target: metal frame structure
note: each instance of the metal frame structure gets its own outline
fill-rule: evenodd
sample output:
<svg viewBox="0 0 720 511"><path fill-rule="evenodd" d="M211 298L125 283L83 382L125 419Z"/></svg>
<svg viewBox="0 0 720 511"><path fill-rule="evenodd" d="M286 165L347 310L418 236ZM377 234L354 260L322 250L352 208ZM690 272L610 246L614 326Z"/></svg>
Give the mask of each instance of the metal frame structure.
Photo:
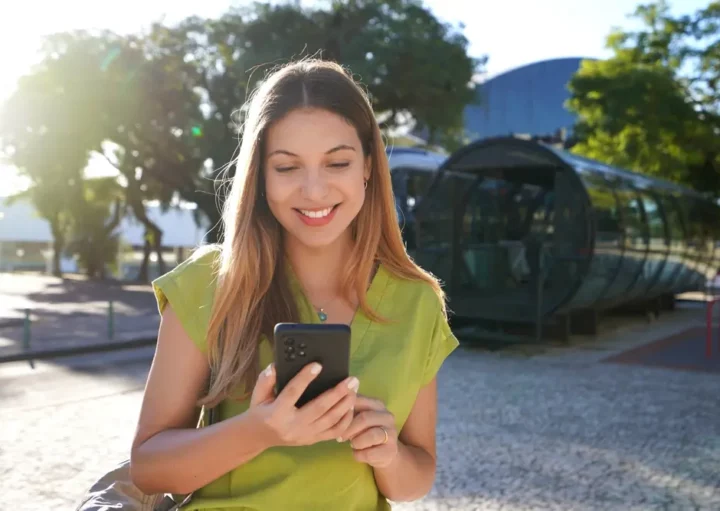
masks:
<svg viewBox="0 0 720 511"><path fill-rule="evenodd" d="M717 296L706 302L706 357L708 358L712 357L713 329L713 311L715 304L720 300Z"/></svg>
<svg viewBox="0 0 720 511"><path fill-rule="evenodd" d="M414 213L418 202L427 191L439 169L446 159L447 155L420 148L390 147L386 149L391 175L398 219L406 245L411 250L415 248L415 232Z"/></svg>
<svg viewBox="0 0 720 511"><path fill-rule="evenodd" d="M505 322L541 322L552 316L598 311L632 302L672 304L675 294L702 289L707 279L715 275L719 263L720 207L699 193L675 184L590 160L542 143L506 137L477 141L452 154L440 167L429 189L415 209L416 246L411 255L423 266L445 281L452 311L461 316Z"/></svg>

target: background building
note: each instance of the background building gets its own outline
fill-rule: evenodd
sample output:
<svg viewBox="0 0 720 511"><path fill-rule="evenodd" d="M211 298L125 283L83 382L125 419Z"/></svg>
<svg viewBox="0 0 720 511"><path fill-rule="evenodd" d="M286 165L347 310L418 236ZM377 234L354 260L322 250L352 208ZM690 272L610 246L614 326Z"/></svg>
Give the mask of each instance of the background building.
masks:
<svg viewBox="0 0 720 511"><path fill-rule="evenodd" d="M48 222L37 215L31 203L24 201L18 201L8 205L0 196L0 271L41 271L50 273L52 260L52 236ZM186 258L196 246L201 243L210 224L206 221L198 227L193 215L193 209L187 206L175 208L163 212L160 207L149 205L147 209L148 217L163 231L163 259L170 269ZM122 279L134 279L143 259L144 227L131 216L125 216L117 230L120 236L120 250L118 254L118 270L115 276ZM61 261L61 268L63 272L73 273L79 271L75 258L63 257ZM156 254L151 254L150 274L153 278L158 275Z"/></svg>
<svg viewBox="0 0 720 511"><path fill-rule="evenodd" d="M570 133L575 122L575 116L564 107L570 96L567 85L578 70L582 61L587 59L574 57L542 61L517 68L494 77L477 86L476 91L478 104L467 106L465 112L465 130L471 140L518 134L539 137L553 136L563 131Z"/></svg>
<svg viewBox="0 0 720 511"><path fill-rule="evenodd" d="M574 115L566 109L565 103L571 97L567 85L578 70L583 60L596 60L590 58L570 57L540 61L514 69L488 79L477 85L475 102L465 107L464 114L465 133L470 142L487 138L506 136L517 136L547 140L565 138L571 134L576 120ZM427 129L417 129L412 131L412 137L421 141L429 139Z"/></svg>

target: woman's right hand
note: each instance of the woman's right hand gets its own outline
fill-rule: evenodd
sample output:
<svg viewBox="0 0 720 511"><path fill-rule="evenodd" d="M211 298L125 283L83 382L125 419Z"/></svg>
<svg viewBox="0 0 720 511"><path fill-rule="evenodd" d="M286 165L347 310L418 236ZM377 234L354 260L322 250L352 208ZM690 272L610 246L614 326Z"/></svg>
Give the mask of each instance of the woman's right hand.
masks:
<svg viewBox="0 0 720 511"><path fill-rule="evenodd" d="M276 375L273 364L267 367L259 376L251 398L249 413L257 418L270 446L295 446L310 445L318 442L339 438L353 420L353 411L359 385L357 378L349 377L300 408L296 408L296 403L310 383L314 380L321 370L320 364L312 363L304 367L286 386L276 398L274 394Z"/></svg>

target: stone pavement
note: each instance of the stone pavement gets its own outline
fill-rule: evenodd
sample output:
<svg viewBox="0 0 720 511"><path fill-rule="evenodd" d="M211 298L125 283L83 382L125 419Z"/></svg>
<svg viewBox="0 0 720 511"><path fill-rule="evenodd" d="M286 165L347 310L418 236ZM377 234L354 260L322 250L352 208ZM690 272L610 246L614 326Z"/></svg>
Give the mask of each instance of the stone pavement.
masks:
<svg viewBox="0 0 720 511"><path fill-rule="evenodd" d="M523 347L495 352L464 346L453 354L443 368L439 379L438 470L436 484L430 495L421 501L394 505L397 511L544 510L720 510L720 378L716 374L600 363L609 355L701 322L702 311L689 309L670 314L650 324L636 322L608 332L599 339L573 342L572 346ZM35 371L20 363L0 365L0 510L72 509L81 494L101 472L127 455L152 349L88 357L85 365L67 360L60 366L41 362Z"/></svg>
<svg viewBox="0 0 720 511"><path fill-rule="evenodd" d="M25 308L31 310L30 351L79 347L144 338L151 339L156 336L159 320L155 300L149 285L123 284L112 282L95 282L72 276L62 279L46 275L0 273L0 359L26 351L23 345L23 321ZM113 304L113 330L110 334L108 319L110 300Z"/></svg>

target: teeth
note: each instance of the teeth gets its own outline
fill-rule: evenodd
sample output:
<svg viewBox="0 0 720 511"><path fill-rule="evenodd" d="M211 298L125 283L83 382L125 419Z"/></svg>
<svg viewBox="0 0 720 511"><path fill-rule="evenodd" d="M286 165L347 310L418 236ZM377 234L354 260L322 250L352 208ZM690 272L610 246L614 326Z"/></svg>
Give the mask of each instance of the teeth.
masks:
<svg viewBox="0 0 720 511"><path fill-rule="evenodd" d="M321 210L317 210L313 211L307 210L299 210L302 214L310 218L322 218L329 215L333 208L332 207Z"/></svg>

